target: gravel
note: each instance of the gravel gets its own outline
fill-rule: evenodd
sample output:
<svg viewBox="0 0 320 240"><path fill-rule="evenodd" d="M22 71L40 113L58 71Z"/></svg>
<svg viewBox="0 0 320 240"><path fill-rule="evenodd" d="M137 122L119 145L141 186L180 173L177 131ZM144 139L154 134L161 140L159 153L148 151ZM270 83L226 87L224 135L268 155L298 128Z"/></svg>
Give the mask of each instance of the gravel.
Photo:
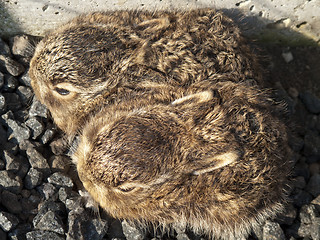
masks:
<svg viewBox="0 0 320 240"><path fill-rule="evenodd" d="M24 35L18 35L9 40L10 44L0 39L0 203L0 239L34 240L43 239L65 239L72 240L82 239L86 240L119 239L137 240L141 239L196 240L207 239L185 230L177 229L161 236L158 231L143 231L126 221L116 220L108 216L101 210L97 213L89 204L85 205L83 190L72 164L66 139L55 127L50 118L46 107L33 97L28 70L29 61L33 53L33 44L39 40L35 37ZM289 198L290 202L283 213L279 214L276 219L267 221L255 230L249 238L254 240L271 239L320 239L320 100L317 94L311 90L285 86L278 82L274 86L277 90L276 97L287 102L289 110L289 118L296 122L296 137L290 140L290 144L294 152L295 167L293 171L292 184ZM299 59L299 55L292 48L290 52L296 57L284 59L280 48L277 57L282 61L281 70L296 63ZM289 69L286 74L289 81L295 74L295 70ZM272 65L270 70L278 66Z"/></svg>

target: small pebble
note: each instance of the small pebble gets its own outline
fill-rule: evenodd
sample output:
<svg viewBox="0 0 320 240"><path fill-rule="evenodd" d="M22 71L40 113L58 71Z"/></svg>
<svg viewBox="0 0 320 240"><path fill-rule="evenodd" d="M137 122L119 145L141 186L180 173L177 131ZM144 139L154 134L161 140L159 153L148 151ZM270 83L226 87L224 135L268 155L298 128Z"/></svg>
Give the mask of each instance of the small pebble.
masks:
<svg viewBox="0 0 320 240"><path fill-rule="evenodd" d="M24 188L21 192L21 196L24 198L28 198L30 196L31 192L29 190L25 189Z"/></svg>
<svg viewBox="0 0 320 240"><path fill-rule="evenodd" d="M179 240L191 240L186 233L179 233L178 235L177 233L176 239Z"/></svg>
<svg viewBox="0 0 320 240"><path fill-rule="evenodd" d="M19 82L24 86L32 87L31 86L31 79L29 75L28 71L25 71L25 74L24 72L20 78L19 77Z"/></svg>
<svg viewBox="0 0 320 240"><path fill-rule="evenodd" d="M300 189L304 189L306 185L306 182L304 177L303 176L299 176L297 177L293 180L294 186L295 187Z"/></svg>
<svg viewBox="0 0 320 240"><path fill-rule="evenodd" d="M51 172L50 168L47 161L42 155L42 154L35 149L36 148L29 147L26 151L26 152L29 162L31 166L41 172L44 176L44 177L48 176Z"/></svg>
<svg viewBox="0 0 320 240"><path fill-rule="evenodd" d="M108 224L106 220L89 217L88 213L82 208L76 208L68 214L68 220L69 230L67 235L67 239L69 240L74 239L89 239L102 240L105 235L106 235L108 228Z"/></svg>
<svg viewBox="0 0 320 240"><path fill-rule="evenodd" d="M19 219L12 214L2 211L0 211L0 226L4 231L8 232L14 229L19 223Z"/></svg>
<svg viewBox="0 0 320 240"><path fill-rule="evenodd" d="M16 93L3 93L2 95L4 96L6 104L7 110L17 111L22 108L22 104L19 97Z"/></svg>
<svg viewBox="0 0 320 240"><path fill-rule="evenodd" d="M47 118L48 114L47 116L47 108L42 104L34 97L33 100L32 104L29 111L29 116L32 117L38 116L40 117Z"/></svg>
<svg viewBox="0 0 320 240"><path fill-rule="evenodd" d="M16 156L15 157L11 151L5 150L3 153L4 160L6 161L6 170L9 171L22 178L25 176L29 168L29 164L28 164L26 159L22 156L20 155Z"/></svg>
<svg viewBox="0 0 320 240"><path fill-rule="evenodd" d="M11 57L3 55L0 55L0 69L5 70L11 75L14 76L18 76L24 72L25 70L24 66L11 58Z"/></svg>
<svg viewBox="0 0 320 240"><path fill-rule="evenodd" d="M62 172L67 173L69 171L71 163L71 159L68 157L64 155L59 155L57 156L53 156L49 159L49 163L50 167L53 172Z"/></svg>
<svg viewBox="0 0 320 240"><path fill-rule="evenodd" d="M66 204L67 199L70 199L79 197L79 194L73 191L71 188L61 187L59 190L58 194L59 196L59 200L65 204Z"/></svg>
<svg viewBox="0 0 320 240"><path fill-rule="evenodd" d="M32 139L37 139L43 132L45 128L44 124L43 123L39 118L35 117L31 117L24 123L31 129L32 135Z"/></svg>
<svg viewBox="0 0 320 240"><path fill-rule="evenodd" d="M50 142L53 139L56 132L56 129L54 128L47 128L42 136L40 141L42 144L46 144Z"/></svg>
<svg viewBox="0 0 320 240"><path fill-rule="evenodd" d="M26 236L26 240L41 240L39 239L48 240L65 240L65 237L58 234L54 232L50 231L44 231L38 230L40 231L32 231L27 233Z"/></svg>
<svg viewBox="0 0 320 240"><path fill-rule="evenodd" d="M68 149L68 144L66 139L64 138L58 138L51 141L51 143L49 145L51 149L51 150L54 154L55 155L62 155L66 153Z"/></svg>
<svg viewBox="0 0 320 240"><path fill-rule="evenodd" d="M38 193L32 192L32 194L30 195L28 199L32 204L37 205L38 205L42 200Z"/></svg>
<svg viewBox="0 0 320 240"><path fill-rule="evenodd" d="M301 223L308 224L312 224L314 220L318 217L319 217L319 215L316 208L313 204L308 204L310 205L305 205L301 207L299 216L301 221Z"/></svg>
<svg viewBox="0 0 320 240"><path fill-rule="evenodd" d="M10 75L5 75L3 89L1 89L5 92L13 92L18 86L18 80L14 77Z"/></svg>
<svg viewBox="0 0 320 240"><path fill-rule="evenodd" d="M30 102L33 96L33 93L31 88L26 86L19 86L16 91L16 92L20 98L21 103L25 106L30 104Z"/></svg>
<svg viewBox="0 0 320 240"><path fill-rule="evenodd" d="M282 229L281 228L279 224L280 223L272 222L268 220L269 221L266 221L263 227L263 240L285 240L285 236Z"/></svg>
<svg viewBox="0 0 320 240"><path fill-rule="evenodd" d="M64 228L63 227L63 222L55 212L49 210L49 211L45 213L34 227L37 229L42 230L46 230L55 232L59 234L64 234L65 232Z"/></svg>
<svg viewBox="0 0 320 240"><path fill-rule="evenodd" d="M295 219L296 219L297 214L297 210L292 204L288 204L290 205L287 205L285 211L277 217L277 221L279 224L292 225Z"/></svg>
<svg viewBox="0 0 320 240"><path fill-rule="evenodd" d="M312 200L313 198L311 194L310 194L306 191L299 189L295 189L294 194L292 197L293 202L295 206L300 207L304 205L309 204Z"/></svg>
<svg viewBox="0 0 320 240"><path fill-rule="evenodd" d="M22 211L22 207L17 195L9 191L5 190L2 192L1 201L3 206L11 213L17 214L21 212Z"/></svg>
<svg viewBox="0 0 320 240"><path fill-rule="evenodd" d="M309 169L311 176L316 174L320 174L320 163L310 163L309 165Z"/></svg>
<svg viewBox="0 0 320 240"><path fill-rule="evenodd" d="M290 87L287 92L288 92L288 93L291 97L295 99L296 98L298 98L299 94L299 92L296 88L292 87Z"/></svg>
<svg viewBox="0 0 320 240"><path fill-rule="evenodd" d="M284 52L283 51L282 56L286 63L288 63L294 60L294 58L291 52L290 51L288 52Z"/></svg>
<svg viewBox="0 0 320 240"><path fill-rule="evenodd" d="M59 172L55 172L49 177L48 178L48 182L53 184L57 186L64 187L68 187L72 188L73 187L73 183L70 177L68 177Z"/></svg>
<svg viewBox="0 0 320 240"><path fill-rule="evenodd" d="M59 218L62 218L66 216L66 212L64 204L60 202L54 202L54 201L50 199L51 200L47 200L40 204L38 214L33 218L33 222L32 220L34 226L37 226L45 214L50 211L53 212L59 216Z"/></svg>
<svg viewBox="0 0 320 240"><path fill-rule="evenodd" d="M11 231L8 235L10 239L11 240L25 240L25 237L26 233L32 230L32 227L30 223L23 223L18 225L17 226L13 231ZM1 236L0 239L2 240Z"/></svg>
<svg viewBox="0 0 320 240"><path fill-rule="evenodd" d="M5 112L6 108L6 100L4 95L0 93L0 113L1 113Z"/></svg>
<svg viewBox="0 0 320 240"><path fill-rule="evenodd" d="M38 187L37 188L38 192L47 200L50 199L55 200L54 197L54 196L57 192L58 191L56 187L53 184L49 183L44 183Z"/></svg>
<svg viewBox="0 0 320 240"><path fill-rule="evenodd" d="M127 240L142 240L146 238L145 233L138 228L125 220L123 221L122 222L122 226L123 232L126 237Z"/></svg>
<svg viewBox="0 0 320 240"><path fill-rule="evenodd" d="M7 43L5 42L0 38L0 55L2 55L11 56L11 52L9 47Z"/></svg>
<svg viewBox="0 0 320 240"><path fill-rule="evenodd" d="M319 114L320 112L320 99L312 93L310 92L304 92L299 94L300 98L308 110L309 111L314 114Z"/></svg>
<svg viewBox="0 0 320 240"><path fill-rule="evenodd" d="M6 170L10 171L14 173L18 172L20 168L20 164L19 161L16 160L16 158L10 151L6 150L4 151L3 152L3 157L6 163Z"/></svg>
<svg viewBox="0 0 320 240"><path fill-rule="evenodd" d="M31 167L24 179L24 185L26 189L32 189L41 184L42 178L42 173L36 169Z"/></svg>
<svg viewBox="0 0 320 240"><path fill-rule="evenodd" d="M313 131L308 131L305 136L304 141L304 148L303 152L305 156L320 156L320 135L316 133Z"/></svg>
<svg viewBox="0 0 320 240"><path fill-rule="evenodd" d="M310 179L307 185L306 190L315 197L317 197L320 193L320 174L314 174Z"/></svg>
<svg viewBox="0 0 320 240"><path fill-rule="evenodd" d="M3 170L1 171L0 172L0 188L3 189L10 191L14 193L18 194L21 192L22 188L22 181L20 177L8 172L9 171Z"/></svg>

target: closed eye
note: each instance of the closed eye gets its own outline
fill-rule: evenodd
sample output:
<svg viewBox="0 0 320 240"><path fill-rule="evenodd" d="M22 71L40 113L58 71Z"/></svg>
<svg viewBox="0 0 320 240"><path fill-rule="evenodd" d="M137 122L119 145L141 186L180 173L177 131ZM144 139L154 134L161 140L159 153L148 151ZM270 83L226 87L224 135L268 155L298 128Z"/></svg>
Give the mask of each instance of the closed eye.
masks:
<svg viewBox="0 0 320 240"><path fill-rule="evenodd" d="M71 92L67 90L62 88L57 88L57 86L54 90L61 95L63 95L64 96L69 94Z"/></svg>
<svg viewBox="0 0 320 240"><path fill-rule="evenodd" d="M135 189L135 187L123 188L119 187L119 190L123 192L129 192Z"/></svg>

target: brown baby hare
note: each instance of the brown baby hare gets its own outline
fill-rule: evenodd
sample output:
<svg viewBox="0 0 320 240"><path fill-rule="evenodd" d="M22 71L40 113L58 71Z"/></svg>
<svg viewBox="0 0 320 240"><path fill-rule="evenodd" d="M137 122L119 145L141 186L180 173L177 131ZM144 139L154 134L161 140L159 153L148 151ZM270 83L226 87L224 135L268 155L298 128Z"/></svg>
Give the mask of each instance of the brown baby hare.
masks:
<svg viewBox="0 0 320 240"><path fill-rule="evenodd" d="M213 10L196 10L185 12L156 12L122 11L102 13L94 13L79 17L45 37L37 47L30 68L31 83L37 97L48 107L57 125L64 131L70 135L75 134L82 125L89 114L100 110L101 105L107 105L129 92L144 92L149 90L137 88L137 83L146 81L173 86L187 87L193 83L206 79L210 79L214 82L225 80L229 80L237 82L249 79L261 80L261 73L254 57L240 35L239 29L233 25L232 21L221 13Z"/></svg>
<svg viewBox="0 0 320 240"><path fill-rule="evenodd" d="M92 196L111 216L140 223L149 222L166 227L173 225L190 228L198 233L207 235L215 239L239 239L248 235L252 229L262 223L269 217L274 217L281 209L286 197L284 189L290 169L290 163L287 158L290 152L287 143L286 129L278 116L281 107L274 104L267 95L256 88L243 83L226 82L213 84L209 82L205 91L190 91L190 95L178 99L167 105L162 104L140 107L127 111L125 106L130 104L129 100L103 110L88 121L81 136L80 144L73 157L79 176L85 187Z"/></svg>
<svg viewBox="0 0 320 240"><path fill-rule="evenodd" d="M240 239L248 236L251 230L270 217L274 217L283 207L286 197L286 187L291 166L286 128L281 119L282 105L274 102L256 83L262 83L260 67L231 20L220 13L209 9L181 12L161 12L121 11L91 14L79 17L45 37L37 48L30 67L31 83L38 99L48 107L57 125L70 136L79 134L80 142L73 156L81 181L94 200L113 217L127 220L140 224L152 224L166 228L173 226L186 227L215 239Z"/></svg>

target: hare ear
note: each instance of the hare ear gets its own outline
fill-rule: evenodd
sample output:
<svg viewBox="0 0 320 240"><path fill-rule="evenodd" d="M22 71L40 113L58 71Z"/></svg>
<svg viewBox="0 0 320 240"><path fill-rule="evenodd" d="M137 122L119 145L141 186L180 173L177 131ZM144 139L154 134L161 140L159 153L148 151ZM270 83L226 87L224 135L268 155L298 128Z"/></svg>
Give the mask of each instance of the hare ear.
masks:
<svg viewBox="0 0 320 240"><path fill-rule="evenodd" d="M212 92L210 91L204 91L197 93L188 95L178 99L174 100L171 104L175 106L176 105L184 104L187 103L191 102L198 103L205 102L210 100L214 97Z"/></svg>
<svg viewBox="0 0 320 240"><path fill-rule="evenodd" d="M203 174L208 172L212 172L212 171L223 167L233 163L234 162L238 160L240 156L239 152L235 151L230 151L232 152L227 152L210 158L205 160L212 163L211 165L204 168L199 169L192 172L193 175L198 175Z"/></svg>

